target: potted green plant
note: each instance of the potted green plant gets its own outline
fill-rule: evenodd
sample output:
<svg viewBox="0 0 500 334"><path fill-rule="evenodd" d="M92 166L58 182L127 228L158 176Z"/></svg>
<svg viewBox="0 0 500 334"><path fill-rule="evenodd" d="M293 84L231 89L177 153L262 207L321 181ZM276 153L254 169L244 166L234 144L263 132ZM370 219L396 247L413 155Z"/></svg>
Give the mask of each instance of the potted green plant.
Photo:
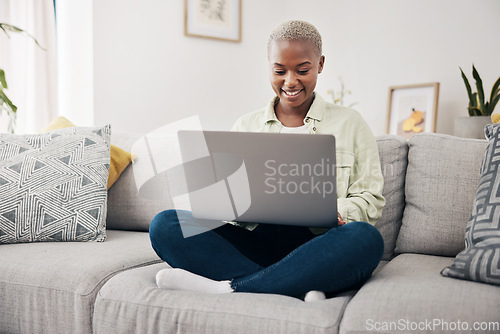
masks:
<svg viewBox="0 0 500 334"><path fill-rule="evenodd" d="M493 85L488 102L484 92L482 79L474 65L472 67L472 74L475 81L476 89L477 91L473 93L469 81L461 68L460 69L462 78L466 87L467 92L469 99L468 112L470 117L460 117L455 120L455 135L474 138L484 138L484 127L491 122L491 115L500 99L500 76Z"/></svg>
<svg viewBox="0 0 500 334"><path fill-rule="evenodd" d="M17 108L7 96L4 90L8 89L8 85L6 79L5 71L0 68L0 116L3 116L3 111L5 111L9 118L8 125L8 131L12 133L14 132L16 118L17 112ZM45 50L38 42L34 37L25 31L15 26L8 24L4 23L0 23L0 29L10 38L9 32L20 33L24 34L31 38L41 49Z"/></svg>

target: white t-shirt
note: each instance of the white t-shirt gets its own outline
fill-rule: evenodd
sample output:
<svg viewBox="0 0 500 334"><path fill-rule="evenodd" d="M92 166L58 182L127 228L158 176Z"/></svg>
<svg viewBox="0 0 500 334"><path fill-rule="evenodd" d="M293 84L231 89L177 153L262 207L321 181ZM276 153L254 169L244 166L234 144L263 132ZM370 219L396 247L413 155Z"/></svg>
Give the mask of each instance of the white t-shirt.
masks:
<svg viewBox="0 0 500 334"><path fill-rule="evenodd" d="M281 133L300 133L307 134L309 133L308 128L306 124L303 125L298 127L289 127L283 126L280 132Z"/></svg>

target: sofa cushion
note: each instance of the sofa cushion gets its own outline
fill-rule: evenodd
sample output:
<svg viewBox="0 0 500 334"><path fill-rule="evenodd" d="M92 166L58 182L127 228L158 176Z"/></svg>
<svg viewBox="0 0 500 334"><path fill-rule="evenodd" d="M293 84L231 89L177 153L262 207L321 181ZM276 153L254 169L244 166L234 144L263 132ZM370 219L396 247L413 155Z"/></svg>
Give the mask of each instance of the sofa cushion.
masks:
<svg viewBox="0 0 500 334"><path fill-rule="evenodd" d="M109 171L110 155L110 126L99 128L70 128L34 135L18 135L4 134L0 135L0 243L9 243L43 241L84 241L95 240L102 241L106 238L105 228L107 192L106 185Z"/></svg>
<svg viewBox="0 0 500 334"><path fill-rule="evenodd" d="M344 334L357 333L476 333L499 333L500 287L460 280L451 280L440 275L440 270L452 262L454 258L414 254L403 254L398 256L390 262L361 288L347 306L341 323L340 332ZM458 331L452 329L458 326L467 326L468 330ZM490 330L481 330L472 326L482 327Z"/></svg>
<svg viewBox="0 0 500 334"><path fill-rule="evenodd" d="M112 276L121 271L131 268L158 262L160 262L150 244L148 233L138 232L108 231L107 241L102 243L82 243L78 242L58 243L40 243L0 245L0 257L1 261L0 282L0 333L91 333L93 307L96 295L102 285Z"/></svg>
<svg viewBox="0 0 500 334"><path fill-rule="evenodd" d="M396 253L419 253L449 256L454 256L464 249L464 236L466 224L471 214L475 192L479 178L479 172L482 159L487 144L485 140L459 138L451 136L438 134L421 134L410 137L409 144L408 162L405 191L406 201L402 224L397 240Z"/></svg>
<svg viewBox="0 0 500 334"><path fill-rule="evenodd" d="M102 288L97 296L94 314L94 333L206 333L281 333L285 334L300 333L337 333L339 324L343 311L353 292L349 292L327 300L307 303L295 298L280 295L245 293L237 293L218 295L161 289L157 288L155 282L155 275L161 269L169 266L163 263L123 272L109 280Z"/></svg>
<svg viewBox="0 0 500 334"><path fill-rule="evenodd" d="M486 135L489 140L488 146L482 163L480 180L476 195L475 203L471 217L467 225L465 237L466 249L458 254L453 264L442 271L442 275L452 277L500 285L500 172L499 168L500 158L500 124L486 126Z"/></svg>
<svg viewBox="0 0 500 334"><path fill-rule="evenodd" d="M160 212L165 210L175 208L168 191L168 183L164 173L155 178L155 182L163 182L165 186L165 193L158 197L139 195L134 174L134 163L132 163L121 175L115 184L109 189L108 196L108 205L107 228L121 230L148 231L152 219ZM112 138L112 143L130 152L133 144L142 136L138 134L122 132L114 132ZM149 159L148 152L135 150L136 160L143 159Z"/></svg>
<svg viewBox="0 0 500 334"><path fill-rule="evenodd" d="M379 153L382 172L384 179L384 186L383 193L386 203L381 217L375 225L383 237L385 245L383 260L390 260L393 256L397 237L401 224L405 203L404 192L404 188L407 164L408 145L407 140L401 137L393 135L385 135L377 137L377 142Z"/></svg>

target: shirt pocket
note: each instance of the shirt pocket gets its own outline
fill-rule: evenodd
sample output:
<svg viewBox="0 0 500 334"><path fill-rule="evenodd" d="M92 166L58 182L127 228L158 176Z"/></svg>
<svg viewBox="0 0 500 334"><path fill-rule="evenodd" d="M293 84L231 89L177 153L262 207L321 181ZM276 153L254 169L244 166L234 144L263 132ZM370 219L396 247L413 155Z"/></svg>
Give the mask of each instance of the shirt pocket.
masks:
<svg viewBox="0 0 500 334"><path fill-rule="evenodd" d="M337 198L343 198L347 197L348 190L350 182L350 177L351 173L354 163L354 155L352 152L344 151L337 151L336 154L337 189Z"/></svg>

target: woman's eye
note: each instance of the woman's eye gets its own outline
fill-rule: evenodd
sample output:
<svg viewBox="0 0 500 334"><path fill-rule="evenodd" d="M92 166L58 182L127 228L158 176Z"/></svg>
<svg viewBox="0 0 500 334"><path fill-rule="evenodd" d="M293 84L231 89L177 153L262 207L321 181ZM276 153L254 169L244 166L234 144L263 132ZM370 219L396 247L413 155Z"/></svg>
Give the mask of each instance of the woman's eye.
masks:
<svg viewBox="0 0 500 334"><path fill-rule="evenodd" d="M281 70L275 70L274 72L276 73L274 74L281 75L285 74L285 71Z"/></svg>
<svg viewBox="0 0 500 334"><path fill-rule="evenodd" d="M309 69L302 69L304 70L299 70L298 73L302 75L304 75L308 73L309 71Z"/></svg>

